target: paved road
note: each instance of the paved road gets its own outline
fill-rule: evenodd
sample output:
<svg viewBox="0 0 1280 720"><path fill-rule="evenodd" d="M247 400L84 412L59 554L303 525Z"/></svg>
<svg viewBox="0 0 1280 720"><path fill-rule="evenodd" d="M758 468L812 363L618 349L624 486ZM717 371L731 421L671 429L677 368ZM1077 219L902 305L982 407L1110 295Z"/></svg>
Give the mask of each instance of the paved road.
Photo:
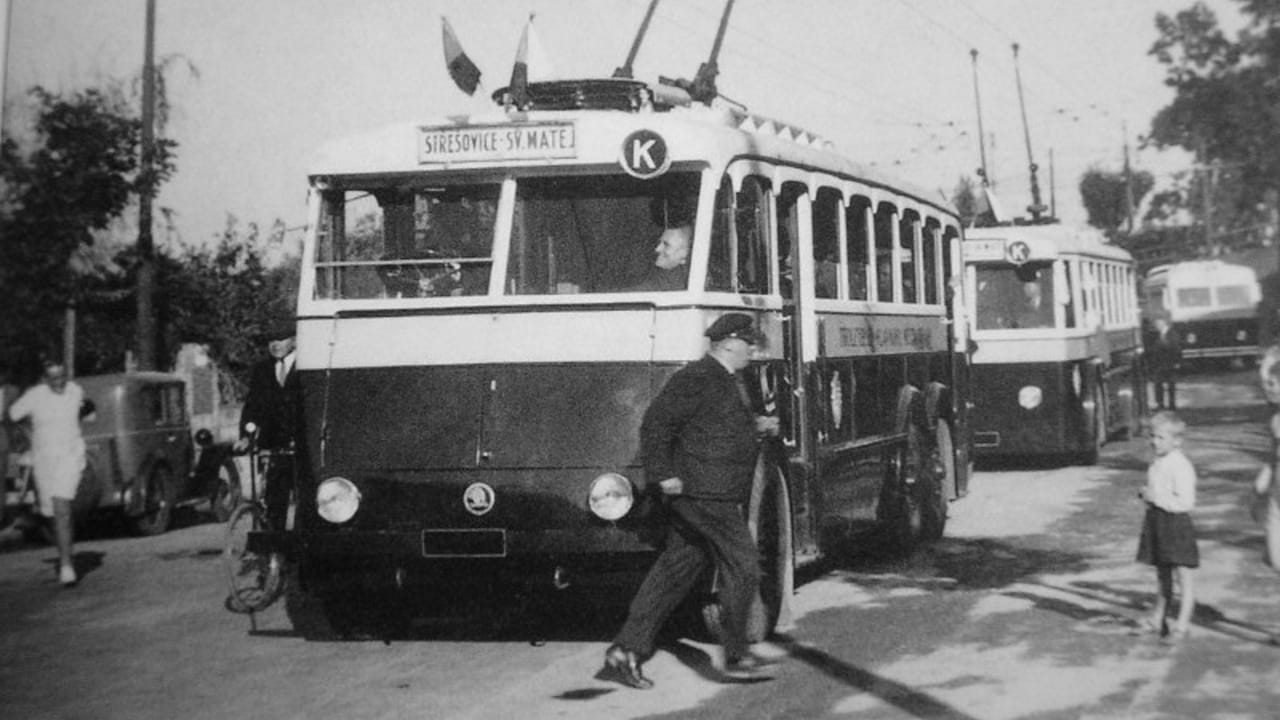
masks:
<svg viewBox="0 0 1280 720"><path fill-rule="evenodd" d="M715 647L684 640L671 640L645 668L659 688L649 692L630 691L591 679L618 616L587 598L536 607L522 620L487 612L417 625L411 637L391 642L316 643L296 637L279 606L251 619L223 610L219 526L198 519L160 538L137 539L103 531L77 545L83 583L70 591L57 586L51 548L10 542L0 556L0 712L11 718L159 719L180 718L958 718L1280 718L1280 648L1270 642L1280 628L1279 578L1261 564L1261 536L1240 504L1264 449L1261 406L1248 373L1193 378L1186 386L1191 455L1200 470L1201 596L1192 637L1176 647L1129 634L1154 588L1154 572L1132 561L1142 507L1134 497L1147 459L1143 440L1109 444L1098 467L983 470L968 497L954 506L946 540L909 558L844 557L800 579L794 624L761 650L786 660L775 681L757 684L723 685L714 669Z"/></svg>

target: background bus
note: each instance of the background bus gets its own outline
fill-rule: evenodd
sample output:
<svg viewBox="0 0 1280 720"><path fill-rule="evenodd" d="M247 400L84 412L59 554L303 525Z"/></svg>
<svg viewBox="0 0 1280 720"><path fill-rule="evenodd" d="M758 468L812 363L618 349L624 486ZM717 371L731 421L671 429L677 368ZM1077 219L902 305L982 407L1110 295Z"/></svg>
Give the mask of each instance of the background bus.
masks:
<svg viewBox="0 0 1280 720"><path fill-rule="evenodd" d="M1107 243L1101 233L1049 224L970 229L964 243L967 295L974 298L973 419L975 453L981 456L1036 456L1071 457L1095 463L1100 446L1117 431L1136 435L1146 408L1134 263L1128 252Z"/></svg>
<svg viewBox="0 0 1280 720"><path fill-rule="evenodd" d="M305 632L329 632L366 619L368 593L416 588L413 597L473 597L518 579L561 589L619 580L630 591L650 564L664 527L638 454L638 427L649 402L672 372L706 352L705 328L725 311L748 312L768 336L769 346L747 372L755 401L779 414L784 432L761 453L748 512L765 563L756 637L784 621L795 568L876 532L904 548L943 535L948 501L964 493L970 467L966 330L955 318L961 230L952 209L831 153L821 140L799 129L741 112L670 99L673 90L626 79L532 83L527 111L417 122L333 143L311 174L311 209L298 306L298 368L304 395L304 466L294 529L257 536L261 548L283 548L298 567L290 613ZM689 230L693 245L676 279L651 279L655 244L675 227ZM713 577L701 597L713 598Z"/></svg>
<svg viewBox="0 0 1280 720"><path fill-rule="evenodd" d="M1253 267L1214 260L1193 260L1155 267L1148 272L1143 283L1143 316L1149 322L1159 316L1167 317L1182 340L1183 361L1252 358L1258 355L1258 308L1262 293Z"/></svg>

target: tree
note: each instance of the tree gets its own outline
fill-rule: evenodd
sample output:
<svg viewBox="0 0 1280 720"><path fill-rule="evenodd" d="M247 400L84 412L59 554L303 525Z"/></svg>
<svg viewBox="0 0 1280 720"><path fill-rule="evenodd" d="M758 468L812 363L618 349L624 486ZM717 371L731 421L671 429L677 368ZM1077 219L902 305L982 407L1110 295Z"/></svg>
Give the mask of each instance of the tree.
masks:
<svg viewBox="0 0 1280 720"><path fill-rule="evenodd" d="M1240 0L1241 10L1250 21L1233 42L1221 29L1213 12L1201 2L1171 16L1161 13L1154 19L1159 36L1149 52L1166 68L1165 84L1174 90L1175 98L1153 118L1147 141L1157 147L1179 147L1196 154L1197 171L1182 197L1186 209L1201 223L1212 222L1205 235L1239 234L1262 228L1267 214L1266 200L1280 187L1280 81L1280 3L1275 0Z"/></svg>
<svg viewBox="0 0 1280 720"><path fill-rule="evenodd" d="M1153 175L1145 171L1131 172L1128 182L1123 172L1108 172L1093 166L1082 176L1079 188L1088 217L1088 223L1112 235L1127 223L1131 201L1133 211L1154 185Z"/></svg>
<svg viewBox="0 0 1280 720"><path fill-rule="evenodd" d="M978 198L977 191L978 185L973 179L967 176L961 176L953 190L952 197L952 203L956 208L963 226L968 227L972 225L977 215L983 208Z"/></svg>
<svg viewBox="0 0 1280 720"><path fill-rule="evenodd" d="M258 340L274 318L292 316L298 287L298 263L289 258L275 266L266 264L264 249L283 242L283 224L277 222L268 237L263 238L259 227L251 222L243 233L236 218L230 216L218 242L212 246L186 247L172 257L164 256L159 275L159 307L162 320L164 347L172 353L184 342L198 342L208 346L210 355L218 366L228 374L229 386L223 389L230 397L238 397L247 380L250 367L262 354L262 345Z"/></svg>
<svg viewBox="0 0 1280 720"><path fill-rule="evenodd" d="M102 231L129 206L139 189L138 166L141 123L132 113L123 91L116 85L59 95L38 86L28 92L35 105L34 136L26 153L15 139L4 137L0 175L0 191L3 195L0 217L0 289L13 309L0 327L0 361L20 372L31 372L36 357L57 355L64 308L77 302L80 284L70 260L79 249L94 244L94 233ZM166 181L174 170L174 140L161 139L156 142L155 183Z"/></svg>

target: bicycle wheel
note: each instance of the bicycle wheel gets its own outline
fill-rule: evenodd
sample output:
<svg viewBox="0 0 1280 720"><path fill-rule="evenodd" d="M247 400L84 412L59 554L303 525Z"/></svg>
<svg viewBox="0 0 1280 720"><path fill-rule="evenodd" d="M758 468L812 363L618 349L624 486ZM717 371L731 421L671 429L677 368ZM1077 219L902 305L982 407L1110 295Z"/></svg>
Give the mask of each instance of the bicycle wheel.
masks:
<svg viewBox="0 0 1280 720"><path fill-rule="evenodd" d="M240 505L232 514L227 524L226 540L223 552L223 559L229 585L229 593L226 604L231 611L244 613L260 611L271 605L280 595L283 588L282 557L279 553L259 554L248 549L248 538L250 531L268 528L264 509L259 503Z"/></svg>

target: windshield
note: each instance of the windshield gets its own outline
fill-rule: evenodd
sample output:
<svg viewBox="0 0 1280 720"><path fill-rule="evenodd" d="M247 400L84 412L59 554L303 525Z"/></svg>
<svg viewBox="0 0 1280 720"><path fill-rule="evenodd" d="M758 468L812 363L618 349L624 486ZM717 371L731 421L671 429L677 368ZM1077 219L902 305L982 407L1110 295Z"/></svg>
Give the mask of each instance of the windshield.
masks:
<svg viewBox="0 0 1280 720"><path fill-rule="evenodd" d="M979 265L976 269L976 326L978 330L1003 329L1052 328L1055 323L1053 306L1057 296L1051 262L1040 262L1018 266L1000 265Z"/></svg>
<svg viewBox="0 0 1280 720"><path fill-rule="evenodd" d="M516 178L509 239L497 237L502 182L383 187L359 187L325 191L316 255L316 297L323 299L411 298L498 295L535 295L686 290L700 175L695 172L676 172L651 181L623 175L593 175ZM494 254L500 240L509 240L502 264ZM495 282L495 268L506 270Z"/></svg>

